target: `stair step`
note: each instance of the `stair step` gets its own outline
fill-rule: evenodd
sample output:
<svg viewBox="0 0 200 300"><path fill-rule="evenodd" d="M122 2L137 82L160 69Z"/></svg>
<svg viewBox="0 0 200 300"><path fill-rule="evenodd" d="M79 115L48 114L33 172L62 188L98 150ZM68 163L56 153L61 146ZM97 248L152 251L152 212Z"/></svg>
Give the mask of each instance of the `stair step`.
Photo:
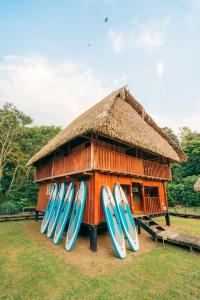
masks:
<svg viewBox="0 0 200 300"><path fill-rule="evenodd" d="M160 226L158 224L154 224L152 225L149 226L155 228L158 227Z"/></svg>
<svg viewBox="0 0 200 300"><path fill-rule="evenodd" d="M161 230L159 229L153 232L157 233L155 234L160 234L164 232L165 232L165 230Z"/></svg>
<svg viewBox="0 0 200 300"><path fill-rule="evenodd" d="M141 219L142 223L147 224L153 221L151 220L142 220Z"/></svg>

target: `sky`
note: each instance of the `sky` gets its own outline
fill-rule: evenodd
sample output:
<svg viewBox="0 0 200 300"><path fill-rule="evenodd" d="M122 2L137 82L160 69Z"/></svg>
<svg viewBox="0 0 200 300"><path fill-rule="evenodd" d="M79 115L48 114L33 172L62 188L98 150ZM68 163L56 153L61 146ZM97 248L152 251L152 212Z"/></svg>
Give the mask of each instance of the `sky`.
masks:
<svg viewBox="0 0 200 300"><path fill-rule="evenodd" d="M153 0L79 0L73 1L55 0L0 0L0 108L6 102L13 102L17 108L32 116L36 125L57 125L65 127L76 117L114 90L126 85L135 98L140 102L160 126L170 126L176 133L181 126L188 126L194 130L200 130L200 0L169 0L165 1Z"/></svg>

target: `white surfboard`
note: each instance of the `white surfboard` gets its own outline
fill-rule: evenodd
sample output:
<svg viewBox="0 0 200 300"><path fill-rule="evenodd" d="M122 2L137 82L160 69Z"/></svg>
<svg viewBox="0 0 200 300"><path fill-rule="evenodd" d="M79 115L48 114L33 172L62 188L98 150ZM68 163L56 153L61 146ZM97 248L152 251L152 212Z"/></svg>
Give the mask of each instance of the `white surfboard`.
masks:
<svg viewBox="0 0 200 300"><path fill-rule="evenodd" d="M48 227L47 235L49 238L53 237L57 223L61 209L62 205L66 192L66 184L64 181L60 186L58 194L56 198L56 199L53 204L53 208L50 215L50 219Z"/></svg>
<svg viewBox="0 0 200 300"><path fill-rule="evenodd" d="M53 209L53 206L54 202L56 199L58 192L58 185L59 184L55 183L52 190L51 194L46 207L44 215L41 226L41 230L40 230L43 234L47 232L48 226L50 219L51 213Z"/></svg>
<svg viewBox="0 0 200 300"><path fill-rule="evenodd" d="M70 183L67 189L67 190L64 201L63 202L59 218L55 231L54 238L54 244L58 244L61 242L63 234L68 218L72 202L73 201L75 188L73 183Z"/></svg>
<svg viewBox="0 0 200 300"><path fill-rule="evenodd" d="M114 197L118 211L123 229L126 237L132 250L134 251L138 251L139 249L139 244L137 232L135 225L134 219L133 219L132 215L127 199L123 190L119 183L116 183L115 187L114 188Z"/></svg>
<svg viewBox="0 0 200 300"><path fill-rule="evenodd" d="M109 187L106 184L102 189L102 201L105 215L108 228L113 245L118 257L122 259L126 257L126 251L124 238L120 220L117 208L112 194Z"/></svg>
<svg viewBox="0 0 200 300"><path fill-rule="evenodd" d="M73 207L72 212L69 223L69 225L67 233L65 248L67 251L71 251L73 248L77 239L81 223L85 205L86 199L86 183L83 181L82 181L77 192Z"/></svg>

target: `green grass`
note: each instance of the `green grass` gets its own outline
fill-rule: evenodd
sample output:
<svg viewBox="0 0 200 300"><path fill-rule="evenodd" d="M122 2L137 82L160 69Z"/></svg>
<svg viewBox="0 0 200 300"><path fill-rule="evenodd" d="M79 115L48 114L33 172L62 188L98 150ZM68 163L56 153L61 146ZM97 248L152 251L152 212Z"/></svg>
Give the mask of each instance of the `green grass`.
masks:
<svg viewBox="0 0 200 300"><path fill-rule="evenodd" d="M178 217L170 216L171 223L171 227L169 227L169 230L188 235L200 236L200 219L190 219ZM159 218L156 218L155 221L159 223L161 225L166 225L164 216Z"/></svg>
<svg viewBox="0 0 200 300"><path fill-rule="evenodd" d="M169 211L173 212L182 213L184 213L198 215L200 215L200 207L191 207L177 208L175 211L175 207L171 207L170 206Z"/></svg>
<svg viewBox="0 0 200 300"><path fill-rule="evenodd" d="M104 299L191 299L200 299L200 255L189 253L181 249L173 247L157 247L150 252L141 255L127 264L123 264L118 268L116 272L108 271L101 275L88 275L84 273L72 264L67 264L53 252L45 246L42 246L37 240L26 233L24 229L24 222L9 222L0 224L0 299Z"/></svg>

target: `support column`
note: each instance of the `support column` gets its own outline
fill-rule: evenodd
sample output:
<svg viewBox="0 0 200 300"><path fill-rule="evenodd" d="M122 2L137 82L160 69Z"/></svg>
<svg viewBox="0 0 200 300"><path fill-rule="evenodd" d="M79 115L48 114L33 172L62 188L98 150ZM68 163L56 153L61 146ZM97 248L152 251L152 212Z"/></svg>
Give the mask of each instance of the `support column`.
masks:
<svg viewBox="0 0 200 300"><path fill-rule="evenodd" d="M165 214L166 225L168 226L172 225L170 223L170 214L168 213Z"/></svg>
<svg viewBox="0 0 200 300"><path fill-rule="evenodd" d="M137 224L138 228L138 235L141 234L141 227L139 223Z"/></svg>
<svg viewBox="0 0 200 300"><path fill-rule="evenodd" d="M39 212L36 210L35 211L35 221L38 221Z"/></svg>
<svg viewBox="0 0 200 300"><path fill-rule="evenodd" d="M89 227L90 233L90 249L94 252L98 251L97 250L97 227L96 225L92 225Z"/></svg>

